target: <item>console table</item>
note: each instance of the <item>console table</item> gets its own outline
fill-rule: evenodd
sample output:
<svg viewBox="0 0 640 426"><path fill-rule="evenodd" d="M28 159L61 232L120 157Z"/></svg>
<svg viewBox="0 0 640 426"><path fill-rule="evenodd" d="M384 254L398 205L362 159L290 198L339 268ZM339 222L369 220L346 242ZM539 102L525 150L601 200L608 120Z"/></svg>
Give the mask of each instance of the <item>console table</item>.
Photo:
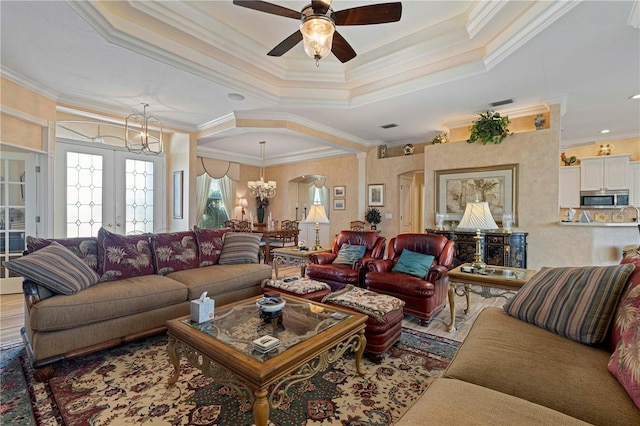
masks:
<svg viewBox="0 0 640 426"><path fill-rule="evenodd" d="M526 269L527 265L527 245L526 238L528 234L524 232L503 233L502 231L496 232L489 232L485 231L481 233L481 250L483 254L483 261L489 265L522 268ZM475 231L441 230L426 229L428 233L443 235L455 242L455 247L453 268L465 263L473 263L476 249Z"/></svg>

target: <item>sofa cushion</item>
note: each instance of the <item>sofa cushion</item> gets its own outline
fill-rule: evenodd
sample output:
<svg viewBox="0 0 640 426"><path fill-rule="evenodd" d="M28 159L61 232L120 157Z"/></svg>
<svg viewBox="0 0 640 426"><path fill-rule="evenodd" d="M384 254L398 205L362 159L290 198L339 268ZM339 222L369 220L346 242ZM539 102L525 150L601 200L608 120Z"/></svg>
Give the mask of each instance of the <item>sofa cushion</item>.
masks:
<svg viewBox="0 0 640 426"><path fill-rule="evenodd" d="M223 245L223 238L226 233L232 230L228 228L220 229L212 229L200 228L194 225L194 230L199 248L199 257L200 267L209 266L218 264Z"/></svg>
<svg viewBox="0 0 640 426"><path fill-rule="evenodd" d="M134 277L111 282L98 283L71 296L47 298L32 306L29 313L30 324L33 329L39 331L49 331L69 329L151 310L187 301L187 289L183 284L160 275L149 275L142 277Z"/></svg>
<svg viewBox="0 0 640 426"><path fill-rule="evenodd" d="M614 317L611 335L611 349L615 350L622 334L626 330L630 327L631 322L635 320L639 303L636 296L631 295L632 293L638 295L638 287L640 287L640 258L623 258L620 264L635 264L635 269L628 279L627 286L623 295L620 300Z"/></svg>
<svg viewBox="0 0 640 426"><path fill-rule="evenodd" d="M126 236L112 233L102 228L98 232L98 240L99 258L103 263L101 281L109 281L153 274L155 273L151 248L150 243L151 234L131 235Z"/></svg>
<svg viewBox="0 0 640 426"><path fill-rule="evenodd" d="M66 295L72 295L98 282L99 278L98 274L67 248L56 242L52 242L51 244L31 254L3 263L8 269L32 281L45 287L55 293Z"/></svg>
<svg viewBox="0 0 640 426"><path fill-rule="evenodd" d="M210 297L215 299L219 295L232 292L239 290L255 287L258 295L261 291L260 283L266 279L271 278L272 274L271 266L263 264L256 263L254 264L217 265L195 269L175 272L168 274L167 277L180 282L188 289L188 300L193 300L199 298L204 291L208 291ZM216 307L221 305L216 299Z"/></svg>
<svg viewBox="0 0 640 426"><path fill-rule="evenodd" d="M366 246L360 245L343 244L340 248L336 257L333 262L335 264L340 264L353 265L356 261L364 256L366 250Z"/></svg>
<svg viewBox="0 0 640 426"><path fill-rule="evenodd" d="M500 308L490 306L480 313L444 375L518 397L550 408L593 424L612 425L640 424L640 412L617 381L607 370L610 353L605 349L581 344L504 314Z"/></svg>
<svg viewBox="0 0 640 426"><path fill-rule="evenodd" d="M404 248L399 259L392 269L392 272L398 272L412 275L420 278L424 278L432 265L435 258L434 256L414 252Z"/></svg>
<svg viewBox="0 0 640 426"><path fill-rule="evenodd" d="M86 264L101 276L99 268L98 257L98 245L97 238L93 237L66 238L54 239L47 239L36 237L27 236L26 240L27 252L32 253L51 244L54 241L60 244L70 250Z"/></svg>
<svg viewBox="0 0 640 426"><path fill-rule="evenodd" d="M152 244L154 257L157 273L161 275L165 275L171 272L196 268L199 266L198 249L195 232L191 231L167 233L154 234L152 237Z"/></svg>
<svg viewBox="0 0 640 426"><path fill-rule="evenodd" d="M504 305L504 311L508 314L522 320L539 326L560 335L585 344L597 344L602 342L605 338L618 302L626 285L628 277L634 269L634 265L612 265L614 266L588 267L543 268L530 279L513 298Z"/></svg>
<svg viewBox="0 0 640 426"><path fill-rule="evenodd" d="M258 233L238 232L229 232L224 235L222 252L220 254L218 264L231 264L258 263L259 257L260 242L262 238L262 234Z"/></svg>
<svg viewBox="0 0 640 426"><path fill-rule="evenodd" d="M534 403L469 383L451 379L439 378L430 384L426 392L418 400L401 418L395 425L400 426L412 426L428 424L439 425L476 425L480 426L491 425L497 426L528 425L536 426L541 425L587 425L587 423Z"/></svg>

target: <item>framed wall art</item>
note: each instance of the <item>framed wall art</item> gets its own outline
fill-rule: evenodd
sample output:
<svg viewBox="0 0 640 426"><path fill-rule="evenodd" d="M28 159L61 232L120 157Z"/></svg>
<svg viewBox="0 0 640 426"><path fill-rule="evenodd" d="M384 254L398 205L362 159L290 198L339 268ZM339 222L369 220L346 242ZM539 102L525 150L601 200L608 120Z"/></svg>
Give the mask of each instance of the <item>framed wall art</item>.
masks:
<svg viewBox="0 0 640 426"><path fill-rule="evenodd" d="M346 200L344 199L334 199L333 202L333 209L336 210L345 210L346 208Z"/></svg>
<svg viewBox="0 0 640 426"><path fill-rule="evenodd" d="M346 195L346 186L334 186L333 189L333 194L334 198L344 198Z"/></svg>
<svg viewBox="0 0 640 426"><path fill-rule="evenodd" d="M518 164L508 164L497 166L465 169L443 170L435 172L436 213L440 213L444 215L445 220L458 221L462 218L467 202L480 201L488 202L493 217L496 222L501 223L503 214L510 212L513 216L513 225L516 225L517 216Z"/></svg>
<svg viewBox="0 0 640 426"><path fill-rule="evenodd" d="M178 219L183 219L183 171L177 171L173 173L173 218Z"/></svg>
<svg viewBox="0 0 640 426"><path fill-rule="evenodd" d="M371 206L380 207L384 206L384 184L369 184L368 187L368 205Z"/></svg>

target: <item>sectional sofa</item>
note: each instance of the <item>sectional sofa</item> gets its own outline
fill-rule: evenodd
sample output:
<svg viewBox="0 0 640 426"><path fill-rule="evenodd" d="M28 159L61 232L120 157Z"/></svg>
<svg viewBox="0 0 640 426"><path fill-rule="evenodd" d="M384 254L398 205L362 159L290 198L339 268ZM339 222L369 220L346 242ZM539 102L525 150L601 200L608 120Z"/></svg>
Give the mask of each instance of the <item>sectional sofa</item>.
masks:
<svg viewBox="0 0 640 426"><path fill-rule="evenodd" d="M435 380L420 399L400 420L396 425L451 424L478 425L572 425L582 424L640 426L640 258L622 260L637 265L623 285L610 285L614 279L610 276L607 285L593 286L593 280L604 279L602 268L558 268L540 271L528 284L501 309L493 307L482 310L443 377ZM629 264L606 268L630 268Z"/></svg>
<svg viewBox="0 0 640 426"><path fill-rule="evenodd" d="M121 236L101 229L96 238L43 239L27 237L27 252L13 268L27 278L22 282L25 298L25 325L21 332L39 381L47 380L54 372L53 364L58 361L83 355L164 331L167 320L190 314L190 301L199 298L205 290L218 306L261 294L261 282L272 275L271 266L258 263L258 252L261 235L195 228L186 232Z"/></svg>

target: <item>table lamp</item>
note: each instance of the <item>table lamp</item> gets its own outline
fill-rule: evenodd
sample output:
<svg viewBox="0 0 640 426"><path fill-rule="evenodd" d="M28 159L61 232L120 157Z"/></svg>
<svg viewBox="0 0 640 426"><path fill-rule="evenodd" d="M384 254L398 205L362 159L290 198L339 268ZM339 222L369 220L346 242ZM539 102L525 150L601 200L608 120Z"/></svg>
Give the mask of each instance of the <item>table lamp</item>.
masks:
<svg viewBox="0 0 640 426"><path fill-rule="evenodd" d="M240 208L241 206L241 211L242 219L244 222L245 208L248 207L248 202L246 198L240 198L239 203Z"/></svg>
<svg viewBox="0 0 640 426"><path fill-rule="evenodd" d="M476 251L472 265L476 269L483 270L486 266L482 259L481 244L481 230L492 230L499 229L491 214L489 206L487 202L481 202L477 201L467 203L463 216L457 228L458 229L476 229L476 235L474 238L476 241Z"/></svg>
<svg viewBox="0 0 640 426"><path fill-rule="evenodd" d="M311 249L316 250L321 249L320 243L319 232L320 227L319 226L320 223L329 223L329 219L327 218L325 210L323 204L313 204L310 209L308 214L304 222L308 222L315 223L315 230L316 234L315 241L315 246Z"/></svg>

